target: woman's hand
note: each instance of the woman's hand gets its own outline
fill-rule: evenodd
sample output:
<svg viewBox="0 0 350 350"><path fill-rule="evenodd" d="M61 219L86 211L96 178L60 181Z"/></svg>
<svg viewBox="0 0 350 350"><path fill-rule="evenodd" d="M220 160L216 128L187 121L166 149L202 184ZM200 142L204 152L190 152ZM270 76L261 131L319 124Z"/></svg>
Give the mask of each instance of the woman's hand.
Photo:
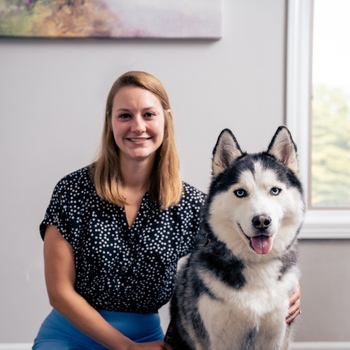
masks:
<svg viewBox="0 0 350 350"><path fill-rule="evenodd" d="M298 283L293 293L290 298L290 303L288 311L288 315L286 318L286 322L289 326L293 321L301 312L300 306L301 302L301 297L300 284Z"/></svg>
<svg viewBox="0 0 350 350"><path fill-rule="evenodd" d="M135 343L127 350L172 350L172 347L168 344L162 341L156 341L158 342L139 343Z"/></svg>

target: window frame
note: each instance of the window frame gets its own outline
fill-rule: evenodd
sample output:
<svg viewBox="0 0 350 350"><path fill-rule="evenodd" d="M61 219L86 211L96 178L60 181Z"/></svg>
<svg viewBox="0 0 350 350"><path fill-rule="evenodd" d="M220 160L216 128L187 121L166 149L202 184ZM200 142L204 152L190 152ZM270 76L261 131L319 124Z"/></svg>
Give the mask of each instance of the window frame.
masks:
<svg viewBox="0 0 350 350"><path fill-rule="evenodd" d="M304 186L306 205L306 215L304 223L300 233L300 238L311 239L346 239L350 238L350 210L342 209L309 209L309 196L310 178L309 173L310 153L310 124L312 84L312 38L313 16L313 4L314 0L288 0L287 23L287 43L286 92L286 124L293 136L298 148L299 161L300 167L300 176Z"/></svg>

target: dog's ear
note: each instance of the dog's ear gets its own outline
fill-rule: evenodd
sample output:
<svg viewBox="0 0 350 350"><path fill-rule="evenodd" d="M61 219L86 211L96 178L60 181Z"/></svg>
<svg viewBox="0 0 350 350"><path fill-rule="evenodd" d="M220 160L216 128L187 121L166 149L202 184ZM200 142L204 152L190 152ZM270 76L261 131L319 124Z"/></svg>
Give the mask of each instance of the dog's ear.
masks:
<svg viewBox="0 0 350 350"><path fill-rule="evenodd" d="M212 169L212 174L216 175L222 172L234 162L238 157L242 156L242 152L237 141L232 133L229 129L224 129L220 134L213 150Z"/></svg>
<svg viewBox="0 0 350 350"><path fill-rule="evenodd" d="M284 126L280 126L277 130L268 148L267 153L275 157L276 159L284 164L296 174L298 174L298 169L297 148L288 129Z"/></svg>

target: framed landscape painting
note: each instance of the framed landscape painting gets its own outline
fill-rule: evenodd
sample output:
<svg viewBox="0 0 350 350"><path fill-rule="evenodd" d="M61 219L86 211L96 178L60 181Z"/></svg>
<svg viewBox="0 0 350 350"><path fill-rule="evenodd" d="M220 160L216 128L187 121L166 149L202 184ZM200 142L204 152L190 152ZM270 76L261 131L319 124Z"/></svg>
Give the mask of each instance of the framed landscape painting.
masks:
<svg viewBox="0 0 350 350"><path fill-rule="evenodd" d="M219 39L221 35L222 5L220 0L0 0L0 37L45 38L162 38Z"/></svg>

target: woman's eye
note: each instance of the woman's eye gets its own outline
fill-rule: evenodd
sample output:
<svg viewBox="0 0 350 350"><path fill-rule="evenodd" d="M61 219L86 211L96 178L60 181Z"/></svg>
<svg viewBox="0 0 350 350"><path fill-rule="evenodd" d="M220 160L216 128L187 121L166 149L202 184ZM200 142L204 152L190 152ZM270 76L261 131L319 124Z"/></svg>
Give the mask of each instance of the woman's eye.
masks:
<svg viewBox="0 0 350 350"><path fill-rule="evenodd" d="M152 112L146 112L144 115L144 117L149 118L153 117L155 114Z"/></svg>
<svg viewBox="0 0 350 350"><path fill-rule="evenodd" d="M281 190L281 189L274 187L272 189L271 187L270 193L271 195L276 196L280 194Z"/></svg>
<svg viewBox="0 0 350 350"><path fill-rule="evenodd" d="M127 119L131 117L130 114L124 113L125 114L121 114L117 117L120 119Z"/></svg>
<svg viewBox="0 0 350 350"><path fill-rule="evenodd" d="M248 194L246 190L242 189L237 189L239 190L235 190L234 193L238 198L242 198L247 196Z"/></svg>

